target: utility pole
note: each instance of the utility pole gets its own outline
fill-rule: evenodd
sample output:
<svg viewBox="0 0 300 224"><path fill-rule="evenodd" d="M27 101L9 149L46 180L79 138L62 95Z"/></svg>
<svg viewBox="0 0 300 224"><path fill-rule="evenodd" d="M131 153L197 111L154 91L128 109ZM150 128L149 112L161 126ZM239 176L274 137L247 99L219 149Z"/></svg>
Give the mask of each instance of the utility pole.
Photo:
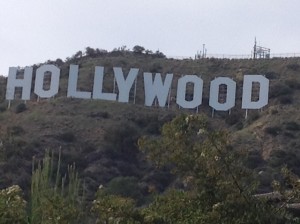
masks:
<svg viewBox="0 0 300 224"><path fill-rule="evenodd" d="M256 45L257 41L256 43L256 38L255 36L255 41L253 53L253 57L255 60L257 56L256 47L257 49Z"/></svg>

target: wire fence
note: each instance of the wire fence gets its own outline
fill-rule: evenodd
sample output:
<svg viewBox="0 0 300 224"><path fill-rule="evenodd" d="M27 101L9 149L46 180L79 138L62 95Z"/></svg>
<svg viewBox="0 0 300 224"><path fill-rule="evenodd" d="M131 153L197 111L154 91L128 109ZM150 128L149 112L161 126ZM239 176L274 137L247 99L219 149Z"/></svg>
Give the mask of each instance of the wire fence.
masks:
<svg viewBox="0 0 300 224"><path fill-rule="evenodd" d="M171 58L180 60L189 59L202 59L206 58L227 59L253 59L253 54L207 54L204 56L197 57L177 56L167 56L167 58ZM300 53L273 53L275 54L270 54L270 57L268 58L256 58L256 59L283 58L287 58L300 57Z"/></svg>

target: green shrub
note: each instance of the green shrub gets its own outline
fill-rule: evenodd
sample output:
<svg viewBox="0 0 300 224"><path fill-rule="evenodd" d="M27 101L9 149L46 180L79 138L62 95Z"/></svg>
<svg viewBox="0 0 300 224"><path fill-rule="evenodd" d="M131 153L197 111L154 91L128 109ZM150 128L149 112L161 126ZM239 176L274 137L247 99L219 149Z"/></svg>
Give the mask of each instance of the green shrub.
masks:
<svg viewBox="0 0 300 224"><path fill-rule="evenodd" d="M300 126L297 122L293 121L289 121L291 122L287 122L285 125L287 130L295 131L299 131L300 130Z"/></svg>
<svg viewBox="0 0 300 224"><path fill-rule="evenodd" d="M0 190L0 223L3 224L26 224L27 222L26 206L27 202L23 199L23 193L21 188L17 185L13 185L13 186Z"/></svg>
<svg viewBox="0 0 300 224"><path fill-rule="evenodd" d="M295 63L291 64L288 64L287 67L288 69L294 71L298 71L300 67L300 65Z"/></svg>
<svg viewBox="0 0 300 224"><path fill-rule="evenodd" d="M105 191L108 194L116 195L137 200L137 201L141 199L142 197L141 190L139 187L137 178L133 177L116 177L109 182Z"/></svg>
<svg viewBox="0 0 300 224"><path fill-rule="evenodd" d="M268 192L274 190L271 188L271 184L273 180L272 173L272 169L267 169L260 171L258 177L259 184L259 188L263 190L268 191Z"/></svg>
<svg viewBox="0 0 300 224"><path fill-rule="evenodd" d="M91 112L89 116L93 118L102 118L106 119L110 117L110 114L108 112L104 111L99 111L101 112Z"/></svg>
<svg viewBox="0 0 300 224"><path fill-rule="evenodd" d="M271 98L273 98L284 95L289 95L293 93L293 89L286 85L286 84L281 83L277 83L275 84L270 87L269 96Z"/></svg>
<svg viewBox="0 0 300 224"><path fill-rule="evenodd" d="M265 128L265 132L268 134L272 135L273 136L277 136L279 133L280 135L281 129L279 126L272 126L274 127L269 127Z"/></svg>
<svg viewBox="0 0 300 224"><path fill-rule="evenodd" d="M275 79L280 76L279 75L279 74L275 72L271 71L270 72L266 72L265 75L266 78L269 79Z"/></svg>
<svg viewBox="0 0 300 224"><path fill-rule="evenodd" d="M145 131L147 134L151 134L155 135L160 134L160 129L161 127L159 122L158 121L156 122L150 122L147 126L145 130Z"/></svg>
<svg viewBox="0 0 300 224"><path fill-rule="evenodd" d="M106 132L104 136L104 140L110 145L113 146L114 150L118 152L119 153L125 154L129 157L133 155L132 154L133 150L136 149L136 143L139 136L139 135L138 131L136 127L127 123L125 124L126 123L113 127L109 128Z"/></svg>
<svg viewBox="0 0 300 224"><path fill-rule="evenodd" d="M281 150L273 150L272 152L271 150L270 156L268 160L268 164L272 167L279 167L283 165L286 158L287 154L285 151Z"/></svg>
<svg viewBox="0 0 300 224"><path fill-rule="evenodd" d="M7 131L9 131L12 135L17 136L22 134L26 132L24 130L21 126L14 126L10 128L9 127Z"/></svg>
<svg viewBox="0 0 300 224"><path fill-rule="evenodd" d="M105 193L105 189L101 185L96 193L96 198L93 202L91 210L97 217L97 223L105 223L109 224L118 223L133 223L137 224L139 223L143 223L142 220L143 218L135 208L135 202L133 199L119 196L115 195L109 195Z"/></svg>
<svg viewBox="0 0 300 224"><path fill-rule="evenodd" d="M300 84L298 80L294 79L289 79L285 81L285 84L289 86L290 88L295 89L300 89Z"/></svg>
<svg viewBox="0 0 300 224"><path fill-rule="evenodd" d="M245 164L248 168L253 169L258 167L264 163L264 161L261 154L258 150L253 150L255 151L250 151L249 153Z"/></svg>

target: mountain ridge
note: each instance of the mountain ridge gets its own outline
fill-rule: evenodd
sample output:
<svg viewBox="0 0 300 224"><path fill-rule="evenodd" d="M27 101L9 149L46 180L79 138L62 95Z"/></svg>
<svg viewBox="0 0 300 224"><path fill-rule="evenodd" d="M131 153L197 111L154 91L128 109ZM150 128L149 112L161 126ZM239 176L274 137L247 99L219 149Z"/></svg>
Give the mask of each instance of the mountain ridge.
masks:
<svg viewBox="0 0 300 224"><path fill-rule="evenodd" d="M70 59L66 62L58 61L49 61L45 64L54 64L61 69L60 90L56 97L48 99L38 99L32 92L32 99L25 104L20 100L11 100L11 108L7 109L8 103L5 99L6 78L2 77L0 88L1 109L0 116L0 141L7 147L0 165L2 169L0 187L6 187L15 183L25 186L30 176L32 156L42 158L45 149L53 149L56 153L60 147L66 164L76 162L81 176L87 178L87 185L90 191L94 191L100 184L104 184L119 176L135 176L143 183L149 186L153 184L160 192L172 182L172 176L165 171L156 172L151 164L146 163L137 146L137 139L143 135L159 135L159 131L163 124L169 121L175 116L182 113L197 113L197 110L181 109L173 101L170 107L160 108L156 106L148 107L144 106L143 85L140 73L145 72L168 74L172 72L175 78L172 87L171 97L176 97L176 80L183 74L198 74L204 80L203 100L198 112L206 115L214 128L228 130L231 134L233 147L239 149L246 149L257 152L253 165L256 170L269 170L270 162L274 160L273 151L294 151L300 148L300 118L298 114L300 98L300 58L248 59L218 59L210 58L195 60L190 59L180 60L170 59L143 54L111 54L105 54L92 57L88 56ZM113 67L122 67L125 74L133 67L140 68L137 85L135 105L131 94L130 103L123 103L91 99L85 100L66 97L69 64L79 64L79 71L78 90L85 91L92 91L94 71L95 66L104 66L107 79L103 89L108 92L113 92ZM246 111L241 109L242 78L246 74L262 74L270 80L269 97L269 104L260 110L249 110L246 118ZM218 76L224 76L224 73L237 82L236 106L230 112L215 111L212 119L212 109L208 106L209 92L209 82ZM281 162L273 167L275 171L286 158L282 158ZM40 65L33 65L33 75ZM263 160L258 161L258 154ZM298 165L298 154L295 159Z"/></svg>

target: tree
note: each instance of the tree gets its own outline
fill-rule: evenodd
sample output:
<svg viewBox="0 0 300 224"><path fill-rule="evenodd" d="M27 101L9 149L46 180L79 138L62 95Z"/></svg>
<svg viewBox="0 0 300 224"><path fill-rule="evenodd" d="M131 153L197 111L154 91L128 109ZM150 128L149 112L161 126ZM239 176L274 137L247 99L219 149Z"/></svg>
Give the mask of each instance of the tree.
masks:
<svg viewBox="0 0 300 224"><path fill-rule="evenodd" d="M145 50L145 48L141 46L137 45L133 47L133 52L137 54L142 54Z"/></svg>
<svg viewBox="0 0 300 224"><path fill-rule="evenodd" d="M154 53L156 54L153 54L154 57L161 58L166 58L166 57L163 53L158 50Z"/></svg>
<svg viewBox="0 0 300 224"><path fill-rule="evenodd" d="M72 57L76 59L78 58L81 58L83 54L82 51L80 51L76 52L76 54Z"/></svg>
<svg viewBox="0 0 300 224"><path fill-rule="evenodd" d="M101 56L107 54L108 53L107 50L97 48L95 51L95 52L97 56Z"/></svg>
<svg viewBox="0 0 300 224"><path fill-rule="evenodd" d="M257 185L257 183L252 172L243 165L247 152L234 150L230 145L230 137L227 132L210 130L209 125L204 116L197 115L181 115L163 126L161 138L153 138L145 137L139 140L139 145L148 158L158 166L170 166L175 173L180 176L185 186L184 189L174 190L166 194L161 196L144 211L149 220L159 220L163 223L174 223L174 217L176 217L176 223L222 223L226 224L239 223L249 224L260 223L292 223L292 221L286 213L284 209L280 210L275 206L253 196Z"/></svg>
<svg viewBox="0 0 300 224"><path fill-rule="evenodd" d="M85 52L87 56L91 57L95 57L96 53L96 50L90 47L86 47L86 51Z"/></svg>

